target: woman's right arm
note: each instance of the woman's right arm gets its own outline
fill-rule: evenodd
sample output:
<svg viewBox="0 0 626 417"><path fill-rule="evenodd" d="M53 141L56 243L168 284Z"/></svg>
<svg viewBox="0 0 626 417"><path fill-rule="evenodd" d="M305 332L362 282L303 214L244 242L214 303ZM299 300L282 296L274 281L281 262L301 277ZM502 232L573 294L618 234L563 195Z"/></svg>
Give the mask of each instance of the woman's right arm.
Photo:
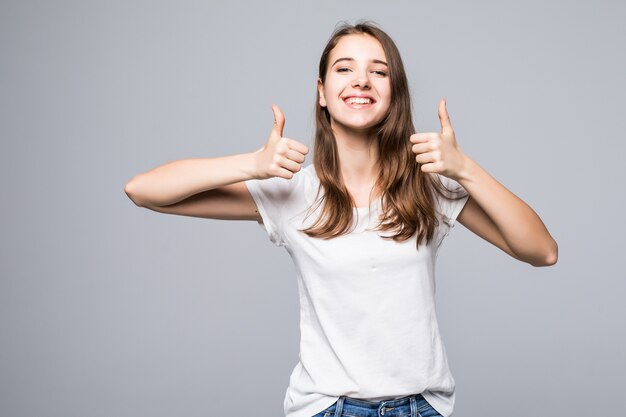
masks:
<svg viewBox="0 0 626 417"><path fill-rule="evenodd" d="M192 158L170 162L135 176L125 185L125 191L129 198L138 206L165 213L207 218L231 220L261 220L255 203L243 181L253 179L263 179L279 176L285 178L292 178L294 173L300 170L308 149L305 145L294 140L282 137L285 117L276 105L274 111L275 123L267 142L263 147L255 152L215 158Z"/></svg>
<svg viewBox="0 0 626 417"><path fill-rule="evenodd" d="M255 163L255 153L243 154L213 158L193 158L170 162L145 173L137 174L125 187L125 191L129 198L138 206L164 213L219 219L239 219L256 220L260 219L256 205L243 181L259 178L254 169Z"/></svg>

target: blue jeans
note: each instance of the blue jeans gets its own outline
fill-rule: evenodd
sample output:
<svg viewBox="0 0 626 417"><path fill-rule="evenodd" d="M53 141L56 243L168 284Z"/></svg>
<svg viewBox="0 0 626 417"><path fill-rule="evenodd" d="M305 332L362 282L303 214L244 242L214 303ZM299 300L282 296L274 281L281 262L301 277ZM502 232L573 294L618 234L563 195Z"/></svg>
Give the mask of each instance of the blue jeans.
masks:
<svg viewBox="0 0 626 417"><path fill-rule="evenodd" d="M443 417L426 400L421 394L390 400L380 401L376 402L344 396L340 396L336 402L324 410L312 417L342 417L346 416L371 417Z"/></svg>

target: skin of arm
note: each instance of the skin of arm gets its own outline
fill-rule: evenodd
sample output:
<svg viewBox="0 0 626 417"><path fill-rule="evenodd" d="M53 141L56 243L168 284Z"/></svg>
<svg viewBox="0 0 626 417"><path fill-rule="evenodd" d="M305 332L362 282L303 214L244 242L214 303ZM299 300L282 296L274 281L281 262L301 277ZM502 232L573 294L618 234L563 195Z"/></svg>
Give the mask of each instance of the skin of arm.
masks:
<svg viewBox="0 0 626 417"><path fill-rule="evenodd" d="M424 172L438 173L455 180L466 189L470 196L466 205L458 216L458 220L476 234L492 243L517 259L535 266L547 266L555 264L558 258L558 246L537 214L521 199L507 189L488 173L477 163L463 153L457 144L455 134L451 125L444 98L439 104L439 116L442 128L441 132L417 133L411 136L412 150L416 155L416 161L421 164L420 169Z"/></svg>
<svg viewBox="0 0 626 417"><path fill-rule="evenodd" d="M124 189L126 193L137 206L164 206L174 204L198 193L230 184L256 178L256 153L245 153L229 156L210 158L192 158L174 161L161 165L146 173L139 174L132 178Z"/></svg>
<svg viewBox="0 0 626 417"><path fill-rule="evenodd" d="M221 157L205 158L192 158L173 161L159 166L147 172L141 173L132 178L125 186L125 192L136 205L142 207L161 207L173 205L202 192L253 179L265 179L273 177L292 178L295 172L299 171L309 148L302 143L282 136L285 123L285 116L277 105L272 105L274 116L274 123L269 136L264 146L254 152Z"/></svg>
<svg viewBox="0 0 626 417"><path fill-rule="evenodd" d="M517 259L535 266L549 266L555 264L558 258L558 247L556 242L551 236L541 219L525 202L507 189L488 173L478 164L466 155L465 167L460 173L456 180L468 191L471 200L477 204L470 204L470 200L457 219L463 224L476 224L481 222L495 227L513 256ZM486 214L491 222L486 222L484 218L478 218Z"/></svg>

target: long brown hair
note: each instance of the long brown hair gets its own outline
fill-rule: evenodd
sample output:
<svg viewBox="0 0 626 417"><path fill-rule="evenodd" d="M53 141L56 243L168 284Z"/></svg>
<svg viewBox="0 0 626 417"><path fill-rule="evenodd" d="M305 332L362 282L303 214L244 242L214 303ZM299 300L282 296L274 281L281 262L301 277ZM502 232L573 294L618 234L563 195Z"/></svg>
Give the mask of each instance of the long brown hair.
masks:
<svg viewBox="0 0 626 417"><path fill-rule="evenodd" d="M343 36L354 34L367 34L378 40L381 44L387 59L391 90L391 102L386 116L375 128L379 150L378 175L374 188L380 192L383 213L379 224L375 230L390 231L396 234L380 237L397 241L404 241L412 237L417 231L416 247L425 239L430 242L439 223L435 213L434 191L449 199L443 191L450 192L441 182L437 175L422 172L411 149L412 145L409 138L415 131L412 121L412 111L408 82L400 54L393 40L372 21L361 21L354 25L344 22L335 29L322 53L319 65L319 77L323 84L326 80L328 61L332 50ZM340 172L339 159L335 137L330 124L330 115L327 108L319 104L320 95L318 90L315 105L316 125L313 162L315 170L320 180L320 187L317 192L317 207L323 204L320 216L314 224L302 231L311 237L328 239L349 233L353 220L353 199L344 183ZM323 197L319 198L322 187L324 191Z"/></svg>

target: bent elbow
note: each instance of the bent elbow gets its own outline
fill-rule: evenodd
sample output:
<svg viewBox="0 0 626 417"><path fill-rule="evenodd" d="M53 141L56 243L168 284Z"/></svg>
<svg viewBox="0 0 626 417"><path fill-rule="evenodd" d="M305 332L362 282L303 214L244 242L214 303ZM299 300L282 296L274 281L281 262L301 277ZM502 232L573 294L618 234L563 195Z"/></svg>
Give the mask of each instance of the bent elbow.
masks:
<svg viewBox="0 0 626 417"><path fill-rule="evenodd" d="M538 254L531 259L526 260L526 262L535 267L540 267L551 266L557 263L558 257L558 249L555 244L554 248L545 254L542 255Z"/></svg>
<svg viewBox="0 0 626 417"><path fill-rule="evenodd" d="M143 206L136 196L134 180L134 178L128 182L124 187L124 191L127 196L135 205L139 207L143 207Z"/></svg>
<svg viewBox="0 0 626 417"><path fill-rule="evenodd" d="M550 266L556 264L558 260L558 250L556 250L550 254L547 260L547 266Z"/></svg>
<svg viewBox="0 0 626 417"><path fill-rule="evenodd" d="M558 259L558 245L554 241L554 246L552 250L551 250L546 258L546 260L544 266L551 266L557 263Z"/></svg>

